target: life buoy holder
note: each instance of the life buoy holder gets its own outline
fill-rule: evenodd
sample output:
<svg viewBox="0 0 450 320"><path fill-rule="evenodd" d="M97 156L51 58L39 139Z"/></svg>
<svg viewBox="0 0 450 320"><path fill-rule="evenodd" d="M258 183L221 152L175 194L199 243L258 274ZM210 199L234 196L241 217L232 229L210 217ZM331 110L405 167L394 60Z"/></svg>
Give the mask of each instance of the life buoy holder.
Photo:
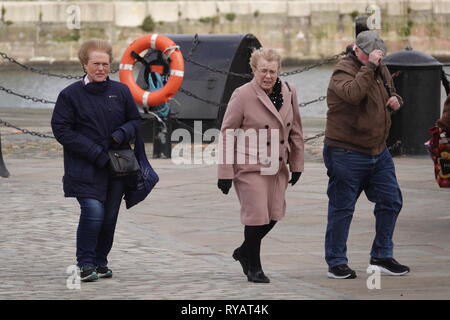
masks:
<svg viewBox="0 0 450 320"><path fill-rule="evenodd" d="M162 104L172 98L179 89L183 80L184 74L184 62L183 57L179 48L171 39L162 35L154 34L150 34L141 37L132 42L128 47L124 53L119 68L119 77L120 81L128 86L136 103L146 107L154 107ZM152 92L144 90L138 86L134 77L133 68L136 60L131 54L133 51L139 54L148 49L154 49L162 52L166 59L170 61L169 66L170 68L168 80L163 88Z"/></svg>

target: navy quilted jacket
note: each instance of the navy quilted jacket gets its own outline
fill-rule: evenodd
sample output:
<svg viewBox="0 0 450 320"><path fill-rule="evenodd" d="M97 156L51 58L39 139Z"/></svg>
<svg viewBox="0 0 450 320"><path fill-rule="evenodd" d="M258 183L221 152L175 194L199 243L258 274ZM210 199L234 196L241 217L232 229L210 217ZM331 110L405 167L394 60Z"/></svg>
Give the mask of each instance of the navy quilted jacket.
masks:
<svg viewBox="0 0 450 320"><path fill-rule="evenodd" d="M109 177L108 168L109 157L106 151L112 147L129 148L128 144L139 129L140 121L140 116L131 94L127 86L119 82L113 81L108 78L105 82L91 82L86 85L83 80L71 84L60 92L52 115L51 124L53 132L58 142L62 144L64 151L64 174L63 181L65 197L85 197L105 201ZM112 136L120 143L113 145Z"/></svg>

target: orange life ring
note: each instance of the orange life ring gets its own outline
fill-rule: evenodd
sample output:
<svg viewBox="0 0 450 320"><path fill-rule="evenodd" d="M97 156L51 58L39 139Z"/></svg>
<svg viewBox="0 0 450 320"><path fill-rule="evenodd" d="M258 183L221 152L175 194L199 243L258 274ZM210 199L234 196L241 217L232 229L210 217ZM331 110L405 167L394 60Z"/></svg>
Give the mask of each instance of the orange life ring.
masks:
<svg viewBox="0 0 450 320"><path fill-rule="evenodd" d="M183 57L179 48L172 40L164 36L156 34L150 34L141 37L132 42L128 47L122 57L119 69L119 78L121 82L127 84L131 92L136 103L146 107L152 107L157 106L169 100L179 89L183 80L184 74L184 62ZM133 67L136 59L130 53L134 51L139 54L147 49L153 49L161 51L163 55L170 59L170 71L169 78L164 87L156 91L150 92L144 90L137 85L133 73Z"/></svg>

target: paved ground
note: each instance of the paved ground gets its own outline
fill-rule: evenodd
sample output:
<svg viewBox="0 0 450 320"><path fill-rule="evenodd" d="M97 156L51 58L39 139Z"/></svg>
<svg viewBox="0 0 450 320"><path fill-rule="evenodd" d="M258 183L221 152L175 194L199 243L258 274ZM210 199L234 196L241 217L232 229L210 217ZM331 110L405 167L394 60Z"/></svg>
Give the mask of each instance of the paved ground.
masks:
<svg viewBox="0 0 450 320"><path fill-rule="evenodd" d="M262 260L265 271L272 283L265 285L249 283L243 275L239 264L231 258L231 252L243 241L243 229L239 221L239 206L234 191L226 196L216 189L215 166L176 166L169 160L151 160L162 181L143 203L130 210L121 209L114 246L110 255L110 266L114 272L114 277L93 283L81 283L81 290L67 288L66 282L70 275L66 269L75 263L75 235L79 214L77 200L63 198L61 180L63 171L61 149L54 141L18 134L16 130L0 127L5 161L11 176L0 181L0 299L450 299L450 190L439 189L433 179L431 159L424 157L397 157L395 161L405 204L399 218L395 235L395 256L401 262L409 265L413 271L405 277L381 277L381 289L368 290L366 282L370 275L366 272L374 229L373 206L363 195L358 203L348 243L350 264L358 273L358 278L353 280L331 280L326 277L323 246L327 206L326 188L327 178L320 156L321 140L307 144L307 160L304 173L298 185L289 188L287 194L287 215L262 242ZM49 132L48 119L45 113L23 117L0 111L0 118L44 132ZM320 132L323 126L323 120L305 119L305 134L310 135Z"/></svg>

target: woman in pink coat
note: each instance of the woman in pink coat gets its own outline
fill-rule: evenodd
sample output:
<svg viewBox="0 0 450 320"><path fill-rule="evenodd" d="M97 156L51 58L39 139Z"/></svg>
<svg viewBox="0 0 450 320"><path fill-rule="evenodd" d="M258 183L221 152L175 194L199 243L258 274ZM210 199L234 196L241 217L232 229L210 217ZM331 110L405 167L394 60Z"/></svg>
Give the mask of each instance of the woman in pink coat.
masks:
<svg viewBox="0 0 450 320"><path fill-rule="evenodd" d="M270 283L269 279L263 272L260 259L260 247L262 238L272 229L276 222L283 218L286 210L285 193L288 183L295 184L303 171L304 155L304 147L301 121L295 89L278 78L282 58L275 50L262 48L254 51L250 59L250 63L254 76L252 81L236 89L231 97L223 119L219 144L218 187L227 195L233 183L241 206L241 222L245 227L243 244L233 252L233 258L241 263L244 273L249 281L261 283ZM293 174L289 181L289 170Z"/></svg>

